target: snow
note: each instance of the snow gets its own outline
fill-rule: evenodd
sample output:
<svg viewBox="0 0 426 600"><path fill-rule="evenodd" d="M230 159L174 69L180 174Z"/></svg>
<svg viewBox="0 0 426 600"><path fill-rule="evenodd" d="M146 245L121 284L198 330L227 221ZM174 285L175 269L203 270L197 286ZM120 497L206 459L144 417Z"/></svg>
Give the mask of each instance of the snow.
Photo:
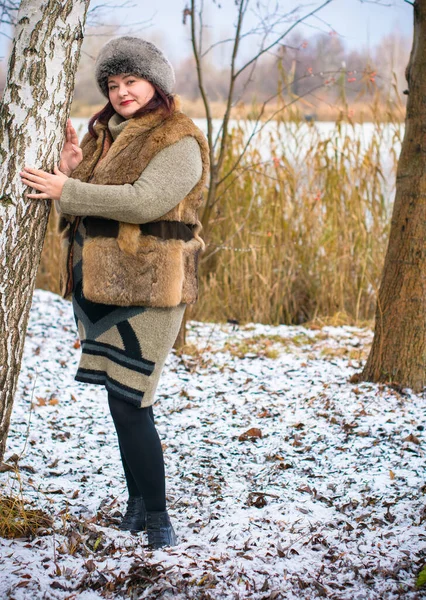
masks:
<svg viewBox="0 0 426 600"><path fill-rule="evenodd" d="M0 540L0 598L63 599L133 598L308 599L325 597L341 600L421 598L424 592L415 588L416 574L426 561L425 459L424 448L425 398L412 392L368 383L351 384L348 379L360 370L373 336L370 330L353 327L324 327L312 330L301 326L235 325L189 322L187 354L169 355L153 408L165 455L169 512L180 542L178 546L153 552L147 549L145 535L122 532L116 528L127 497L114 426L108 411L105 389L73 381L80 352L70 303L51 293L37 290L34 295L21 374L12 415L6 458L18 453L22 491L28 502L52 515L55 524L32 539ZM19 482L14 472L1 473L2 493L19 492ZM239 436L257 428L262 437Z"/></svg>

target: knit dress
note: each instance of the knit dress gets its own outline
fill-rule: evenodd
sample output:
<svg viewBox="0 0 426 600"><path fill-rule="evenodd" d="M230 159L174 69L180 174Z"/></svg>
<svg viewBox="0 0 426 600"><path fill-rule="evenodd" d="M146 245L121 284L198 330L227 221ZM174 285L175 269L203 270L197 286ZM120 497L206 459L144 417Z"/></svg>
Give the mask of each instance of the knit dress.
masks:
<svg viewBox="0 0 426 600"><path fill-rule="evenodd" d="M73 257L73 284L72 303L82 351L75 379L80 382L102 385L115 396L138 407L148 407L154 403L156 390L165 361L177 337L186 305L165 308L134 306L126 307L95 303L86 299L82 291L82 249L85 237L85 218L80 221L74 240ZM160 151L152 160L133 185L109 186L86 183L71 178L66 181L57 208L64 213L83 216L89 214L126 222L159 218L181 202L200 179L202 167L200 151L197 142L189 135L178 142ZM114 142L129 122L116 113L107 123Z"/></svg>

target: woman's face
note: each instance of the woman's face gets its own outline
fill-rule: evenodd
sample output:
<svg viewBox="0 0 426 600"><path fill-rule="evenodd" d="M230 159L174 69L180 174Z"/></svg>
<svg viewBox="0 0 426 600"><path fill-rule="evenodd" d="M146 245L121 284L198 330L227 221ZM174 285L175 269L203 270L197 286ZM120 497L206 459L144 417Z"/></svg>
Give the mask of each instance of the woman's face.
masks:
<svg viewBox="0 0 426 600"><path fill-rule="evenodd" d="M132 117L135 112L147 104L151 100L155 93L155 89L150 82L140 77L130 74L119 74L121 75L109 76L108 80L109 99L115 111L123 117L127 119Z"/></svg>

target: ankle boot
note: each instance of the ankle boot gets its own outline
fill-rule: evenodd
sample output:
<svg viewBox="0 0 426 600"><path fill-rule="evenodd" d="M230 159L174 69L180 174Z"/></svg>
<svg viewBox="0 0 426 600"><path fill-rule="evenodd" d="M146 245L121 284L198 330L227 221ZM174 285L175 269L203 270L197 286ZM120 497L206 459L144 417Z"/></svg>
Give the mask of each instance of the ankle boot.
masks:
<svg viewBox="0 0 426 600"><path fill-rule="evenodd" d="M120 530L137 531L141 531L146 529L146 510L143 498L141 497L128 497L126 512L121 522L118 526Z"/></svg>
<svg viewBox="0 0 426 600"><path fill-rule="evenodd" d="M146 529L148 537L148 545L155 550L166 546L173 546L177 545L177 539L167 511L146 511Z"/></svg>

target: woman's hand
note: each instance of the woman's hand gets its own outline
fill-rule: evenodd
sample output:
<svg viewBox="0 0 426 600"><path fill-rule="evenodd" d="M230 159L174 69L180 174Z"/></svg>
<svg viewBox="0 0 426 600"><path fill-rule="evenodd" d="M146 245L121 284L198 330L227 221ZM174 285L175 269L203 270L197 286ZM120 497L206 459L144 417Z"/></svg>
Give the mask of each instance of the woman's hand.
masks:
<svg viewBox="0 0 426 600"><path fill-rule="evenodd" d="M60 157L59 168L65 175L70 176L73 171L79 165L83 158L83 154L81 149L79 146L78 138L76 132L71 123L71 119L68 119L66 129L66 138Z"/></svg>
<svg viewBox="0 0 426 600"><path fill-rule="evenodd" d="M54 169L54 175L41 170L35 169L25 166L23 172L20 172L21 179L24 184L41 192L38 194L25 194L26 198L34 199L38 200L47 199L59 200L62 193L63 186L68 177L61 172L55 164Z"/></svg>

